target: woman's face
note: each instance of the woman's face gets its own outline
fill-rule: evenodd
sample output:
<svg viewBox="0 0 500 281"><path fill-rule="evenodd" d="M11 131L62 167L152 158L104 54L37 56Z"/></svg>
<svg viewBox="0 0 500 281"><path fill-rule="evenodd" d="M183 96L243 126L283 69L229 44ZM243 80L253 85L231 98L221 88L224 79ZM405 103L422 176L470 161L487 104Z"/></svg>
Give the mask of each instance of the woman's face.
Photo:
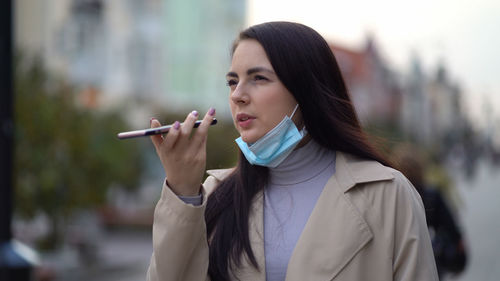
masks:
<svg viewBox="0 0 500 281"><path fill-rule="evenodd" d="M233 121L244 142L253 143L263 136L280 122L287 115L291 115L297 103L293 95L289 92L278 78L273 69L262 46L256 40L250 39L246 39L239 42L234 52L232 60L231 68L226 77L230 91L230 96L229 100ZM299 129L302 125L302 117L299 107L292 118Z"/></svg>

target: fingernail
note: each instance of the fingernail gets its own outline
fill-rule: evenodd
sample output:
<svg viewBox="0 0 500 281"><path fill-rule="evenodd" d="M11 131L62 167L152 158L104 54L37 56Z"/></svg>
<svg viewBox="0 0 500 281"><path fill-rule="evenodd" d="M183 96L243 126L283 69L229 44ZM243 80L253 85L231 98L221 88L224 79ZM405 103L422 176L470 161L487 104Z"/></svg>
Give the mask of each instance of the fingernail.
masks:
<svg viewBox="0 0 500 281"><path fill-rule="evenodd" d="M151 117L150 120L150 125L151 125L153 120L157 118Z"/></svg>
<svg viewBox="0 0 500 281"><path fill-rule="evenodd" d="M193 109L192 114L194 117L198 117L198 113L195 109L194 111Z"/></svg>
<svg viewBox="0 0 500 281"><path fill-rule="evenodd" d="M174 126L173 125L174 129L177 129L175 130L179 129L180 125L179 121L175 121Z"/></svg>
<svg viewBox="0 0 500 281"><path fill-rule="evenodd" d="M207 113L211 116L214 116L215 114L215 108L210 108L209 112Z"/></svg>

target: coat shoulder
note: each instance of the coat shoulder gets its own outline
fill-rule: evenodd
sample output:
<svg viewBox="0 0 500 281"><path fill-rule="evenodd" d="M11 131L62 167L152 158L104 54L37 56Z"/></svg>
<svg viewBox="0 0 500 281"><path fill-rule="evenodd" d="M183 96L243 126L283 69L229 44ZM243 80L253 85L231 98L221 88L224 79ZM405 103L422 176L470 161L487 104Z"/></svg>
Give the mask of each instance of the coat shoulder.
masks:
<svg viewBox="0 0 500 281"><path fill-rule="evenodd" d="M419 209L423 209L422 199L416 189L408 179L399 171L393 168L380 165L387 175L384 180L372 181L366 181L358 184L348 192L348 196L358 208L364 212L372 212L376 213L381 212L393 212L399 210L405 206L408 207L413 206Z"/></svg>
<svg viewBox="0 0 500 281"><path fill-rule="evenodd" d="M417 201L420 205L421 199L415 188L407 178L399 171L391 167L385 166L376 161L363 159L347 154L341 154L337 160L338 168L339 168L337 177L348 197L354 200L360 195L366 200L367 199L370 203L367 207L375 205L380 206L380 203L391 201Z"/></svg>

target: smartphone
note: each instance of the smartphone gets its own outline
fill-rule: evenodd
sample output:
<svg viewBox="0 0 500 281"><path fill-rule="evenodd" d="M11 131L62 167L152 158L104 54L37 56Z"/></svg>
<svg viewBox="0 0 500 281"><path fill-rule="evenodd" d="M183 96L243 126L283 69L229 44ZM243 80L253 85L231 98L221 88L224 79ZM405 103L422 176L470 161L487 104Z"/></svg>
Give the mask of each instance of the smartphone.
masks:
<svg viewBox="0 0 500 281"><path fill-rule="evenodd" d="M148 136L153 135L164 134L168 133L168 132L172 126L173 125L165 125L167 126L163 126L154 128L140 130L124 132L118 133L117 135L119 139L124 139L140 137ZM194 124L193 128L197 128L201 124L202 120L197 120ZM213 125L217 124L217 119L213 117L211 124L209 125Z"/></svg>

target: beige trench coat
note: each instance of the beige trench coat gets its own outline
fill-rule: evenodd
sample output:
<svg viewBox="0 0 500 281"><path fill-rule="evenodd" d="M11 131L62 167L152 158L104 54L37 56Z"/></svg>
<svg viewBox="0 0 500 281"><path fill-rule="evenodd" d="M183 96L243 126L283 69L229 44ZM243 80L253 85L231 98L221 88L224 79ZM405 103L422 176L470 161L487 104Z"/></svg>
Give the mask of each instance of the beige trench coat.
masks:
<svg viewBox="0 0 500 281"><path fill-rule="evenodd" d="M348 281L387 281L391 280L422 281L438 280L433 254L421 198L406 178L396 170L383 166L377 162L362 160L344 153L336 152L336 172L328 181L297 243L289 262L285 281L323 280ZM197 207L185 204L165 185L155 210L153 229L153 253L147 275L147 279L152 281L161 280L210 280L207 276L208 264L208 248L204 215L207 196L221 179L226 176L231 170L213 170L204 184L204 203ZM242 265L234 274L234 280L265 280L265 265L263 231L263 197L261 192L254 200L250 217L250 239L261 271L256 270L245 258Z"/></svg>

